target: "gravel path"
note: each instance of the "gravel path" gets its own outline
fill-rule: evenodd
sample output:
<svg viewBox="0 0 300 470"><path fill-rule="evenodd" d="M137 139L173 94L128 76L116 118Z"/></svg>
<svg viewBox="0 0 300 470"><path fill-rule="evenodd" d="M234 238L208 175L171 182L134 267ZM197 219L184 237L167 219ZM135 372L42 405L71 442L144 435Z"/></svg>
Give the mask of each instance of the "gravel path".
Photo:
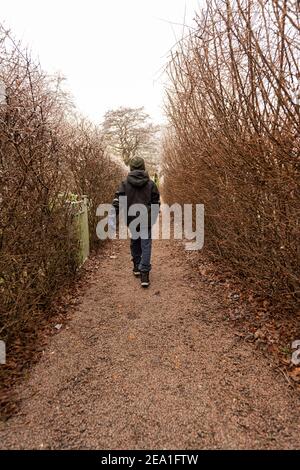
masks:
<svg viewBox="0 0 300 470"><path fill-rule="evenodd" d="M41 360L31 373L27 382L21 388L22 406L19 414L0 426L0 448L21 449L29 448L48 449L149 449L300 448L300 415L299 398L288 387L283 377L272 369L265 358L250 344L243 341L221 319L217 288L208 290L198 276L196 292L192 279L193 272L180 246L168 241L155 241L151 288L142 291L137 280L132 276L127 242L116 242L112 245L115 257L107 251L99 255L99 266L71 320L51 341Z"/></svg>

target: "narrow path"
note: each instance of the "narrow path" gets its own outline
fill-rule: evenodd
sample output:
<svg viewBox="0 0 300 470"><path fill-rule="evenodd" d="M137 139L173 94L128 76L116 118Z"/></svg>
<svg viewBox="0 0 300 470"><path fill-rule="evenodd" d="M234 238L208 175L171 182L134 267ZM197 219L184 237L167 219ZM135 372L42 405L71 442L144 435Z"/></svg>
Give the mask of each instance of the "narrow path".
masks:
<svg viewBox="0 0 300 470"><path fill-rule="evenodd" d="M191 286L191 268L177 244L158 240L155 244L151 288L142 291L137 280L132 275L127 242L115 242L113 246L116 258L105 252L99 256L99 268L68 326L55 335L39 364L34 368L27 383L21 388L22 401L21 413L0 426L0 448L81 449L149 449L256 448L300 448L300 414L299 399L288 388L283 378L270 368L266 359L256 352L251 344L244 343L233 331L220 320L218 294L206 291L205 284L198 279L199 291Z"/></svg>

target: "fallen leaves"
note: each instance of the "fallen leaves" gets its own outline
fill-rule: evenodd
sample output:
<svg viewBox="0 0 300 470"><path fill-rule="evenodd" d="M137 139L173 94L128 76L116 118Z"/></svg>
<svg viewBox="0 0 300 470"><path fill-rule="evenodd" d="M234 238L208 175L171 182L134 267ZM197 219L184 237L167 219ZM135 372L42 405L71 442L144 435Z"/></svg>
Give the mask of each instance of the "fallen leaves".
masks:
<svg viewBox="0 0 300 470"><path fill-rule="evenodd" d="M295 382L298 383L300 383L300 367L297 367L288 372L289 377Z"/></svg>
<svg viewBox="0 0 300 470"><path fill-rule="evenodd" d="M6 420L18 411L19 402L15 393L15 386L21 382L28 373L30 367L37 362L44 353L45 347L50 337L62 328L71 317L72 312L81 303L81 299L93 276L99 262L97 257L92 254L90 258L86 263L76 280L63 287L60 293L47 312L35 310L31 312L30 318L23 329L22 335L11 338L7 352L7 363L0 368L0 415L1 419ZM54 354L53 350L50 354Z"/></svg>
<svg viewBox="0 0 300 470"><path fill-rule="evenodd" d="M226 264L219 261L210 259L205 253L201 253L196 260L187 260L193 268L197 278L196 284L204 286L208 289L214 289L218 295L222 320L232 322L235 335L240 337L245 341L253 343L254 347L262 351L268 358L273 360L274 364L280 364L285 370L286 378L292 373L290 382L300 389L300 383L297 370L293 369L291 344L293 338L300 338L299 324L300 312L279 309L278 305L274 302L272 297L265 298L258 294L257 290L253 288L253 284L250 279L239 278ZM193 280L195 284L195 276Z"/></svg>
<svg viewBox="0 0 300 470"><path fill-rule="evenodd" d="M128 336L128 340L131 341L132 341L136 339L136 335L132 333L131 332Z"/></svg>

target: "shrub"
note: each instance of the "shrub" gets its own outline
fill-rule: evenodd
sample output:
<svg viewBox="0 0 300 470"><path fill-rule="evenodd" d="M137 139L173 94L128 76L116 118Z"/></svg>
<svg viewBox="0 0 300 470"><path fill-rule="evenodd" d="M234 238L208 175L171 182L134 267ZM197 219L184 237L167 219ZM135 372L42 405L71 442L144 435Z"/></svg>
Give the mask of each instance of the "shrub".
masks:
<svg viewBox="0 0 300 470"><path fill-rule="evenodd" d="M206 247L209 252L231 264L238 274L254 286L259 294L270 297L289 310L294 310L298 304L300 291L299 198L300 165L299 154L300 91L299 84L299 13L295 2L236 0L208 0L204 11L196 17L196 27L173 54L168 68L170 83L168 91L167 112L170 124L164 143L164 197L166 201L205 203L205 227Z"/></svg>
<svg viewBox="0 0 300 470"><path fill-rule="evenodd" d="M0 26L0 247L0 339L7 343L7 365L0 368L1 392L5 394L10 382L10 371L16 367L21 370L41 322L51 311L50 306L61 287L73 278L78 268L78 244L73 227L73 215L69 199L69 193L86 194L90 201L90 230L92 241L95 242L95 209L100 202L111 202L114 186L122 173L120 165L103 152L100 132L91 124L75 117L69 97L63 90L60 77L49 77L21 46Z"/></svg>

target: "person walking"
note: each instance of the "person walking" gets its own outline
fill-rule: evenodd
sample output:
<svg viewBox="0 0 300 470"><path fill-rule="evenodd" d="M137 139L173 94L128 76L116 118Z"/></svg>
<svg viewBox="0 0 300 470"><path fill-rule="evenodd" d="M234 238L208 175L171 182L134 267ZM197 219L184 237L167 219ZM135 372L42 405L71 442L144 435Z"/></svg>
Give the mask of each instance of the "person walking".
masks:
<svg viewBox="0 0 300 470"><path fill-rule="evenodd" d="M141 286L145 288L150 285L149 274L151 267L152 235L152 227L156 220L159 212L160 200L160 195L156 184L150 179L145 167L145 162L143 158L139 157L133 157L130 162L130 171L126 179L122 181L116 193L112 204L118 217L120 210L120 196L126 196L127 207L125 217L126 223L131 233L130 247L133 264L133 275L140 276L141 282ZM130 229L130 225L139 215L129 215L130 209L135 204L140 204L147 209L147 221L142 220L137 226L138 234L134 234Z"/></svg>

